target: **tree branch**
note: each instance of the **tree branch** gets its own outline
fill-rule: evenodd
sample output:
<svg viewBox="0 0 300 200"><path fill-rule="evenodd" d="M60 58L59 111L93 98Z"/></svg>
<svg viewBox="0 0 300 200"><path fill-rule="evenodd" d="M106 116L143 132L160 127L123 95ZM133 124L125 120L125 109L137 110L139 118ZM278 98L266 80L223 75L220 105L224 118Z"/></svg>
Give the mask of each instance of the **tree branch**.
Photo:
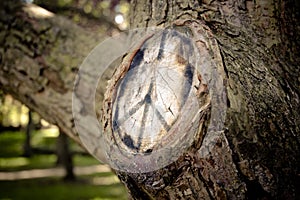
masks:
<svg viewBox="0 0 300 200"><path fill-rule="evenodd" d="M8 93L12 94L15 98L26 104L29 108L34 110L40 114L43 118L52 123L57 125L76 142L81 143L75 129L72 114L72 90L77 70L82 61L99 41L101 36L86 31L65 18L53 14L35 5L31 4L24 5L11 1L2 4L0 22L0 62L0 81L1 89Z"/></svg>

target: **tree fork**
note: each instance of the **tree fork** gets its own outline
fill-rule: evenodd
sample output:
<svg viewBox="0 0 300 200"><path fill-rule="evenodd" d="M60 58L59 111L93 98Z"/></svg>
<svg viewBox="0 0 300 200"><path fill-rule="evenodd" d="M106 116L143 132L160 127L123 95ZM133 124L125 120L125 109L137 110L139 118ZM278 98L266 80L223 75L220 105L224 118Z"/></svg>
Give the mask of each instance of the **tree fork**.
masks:
<svg viewBox="0 0 300 200"><path fill-rule="evenodd" d="M218 156L207 159L199 158L196 149L182 156L174 163L155 172L136 174L117 172L118 176L127 187L133 199L237 199L241 198L258 199L299 199L300 151L299 81L299 40L299 4L295 1L226 1L191 1L187 2L134 0L132 4L132 13L131 22L132 28L137 27L155 26L168 27L176 20L199 20L209 27L218 43L225 72L224 77L228 101L225 127L214 150ZM37 15L32 11L37 8L33 5L18 7L15 1L6 1L0 8L0 49L1 59L0 78L1 88L15 97L37 112L48 121L57 125L74 140L80 143L72 121L71 96L74 78L79 64L92 48L99 37L83 30L64 18L53 15ZM233 161L228 163L227 170L213 168L214 163L223 162L229 159ZM224 172L236 178L237 182L225 182ZM88 88L82 88L82 92L88 92Z"/></svg>

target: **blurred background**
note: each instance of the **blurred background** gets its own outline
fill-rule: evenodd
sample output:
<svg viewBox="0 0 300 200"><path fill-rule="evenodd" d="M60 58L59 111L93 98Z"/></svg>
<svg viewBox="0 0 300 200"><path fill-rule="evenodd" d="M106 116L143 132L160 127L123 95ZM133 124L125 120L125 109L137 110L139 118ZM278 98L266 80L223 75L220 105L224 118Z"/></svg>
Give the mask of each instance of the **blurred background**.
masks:
<svg viewBox="0 0 300 200"><path fill-rule="evenodd" d="M102 164L87 153L78 145L67 138L65 134L54 125L50 124L11 96L0 91L0 200L25 200L29 199L58 200L76 200L127 199L127 195L126 190L108 166ZM56 14L65 16L83 28L109 36L124 30L128 29L128 21L129 5L128 1L116 0L26 0L23 2L36 4Z"/></svg>

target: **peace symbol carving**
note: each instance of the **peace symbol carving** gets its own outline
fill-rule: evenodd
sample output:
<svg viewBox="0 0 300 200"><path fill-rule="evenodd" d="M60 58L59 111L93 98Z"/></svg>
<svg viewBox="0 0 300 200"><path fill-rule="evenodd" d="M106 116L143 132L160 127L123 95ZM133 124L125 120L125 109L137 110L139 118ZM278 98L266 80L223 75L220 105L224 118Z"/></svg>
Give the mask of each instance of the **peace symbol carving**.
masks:
<svg viewBox="0 0 300 200"><path fill-rule="evenodd" d="M136 53L131 62L129 69L124 77L120 79L116 87L112 110L112 130L116 139L120 145L129 150L135 152L151 153L156 144L167 134L171 126L175 123L182 111L181 109L186 102L188 98L192 98L196 101L195 89L200 84L194 67L186 60L182 57L193 51L193 47L190 42L176 32L164 32L160 35L156 35L145 42ZM159 49L151 45L159 43Z"/></svg>

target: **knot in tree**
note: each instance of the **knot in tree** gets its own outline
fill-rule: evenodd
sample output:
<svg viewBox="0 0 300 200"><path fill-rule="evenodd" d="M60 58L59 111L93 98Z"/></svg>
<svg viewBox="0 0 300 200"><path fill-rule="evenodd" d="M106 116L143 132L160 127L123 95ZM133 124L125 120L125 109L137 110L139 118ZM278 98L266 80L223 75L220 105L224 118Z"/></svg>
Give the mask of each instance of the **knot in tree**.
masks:
<svg viewBox="0 0 300 200"><path fill-rule="evenodd" d="M209 77L216 72L216 64L207 50L208 46L203 47L199 44L199 31L197 22L177 23L171 27L151 33L143 37L133 50L129 52L110 80L105 94L101 122L104 128L103 135L107 158L111 166L119 171L142 172L147 172L160 169L174 162L190 149L192 145L199 148L210 123L211 109L211 98L209 90L216 88L216 81ZM211 125L216 127L215 122Z"/></svg>

